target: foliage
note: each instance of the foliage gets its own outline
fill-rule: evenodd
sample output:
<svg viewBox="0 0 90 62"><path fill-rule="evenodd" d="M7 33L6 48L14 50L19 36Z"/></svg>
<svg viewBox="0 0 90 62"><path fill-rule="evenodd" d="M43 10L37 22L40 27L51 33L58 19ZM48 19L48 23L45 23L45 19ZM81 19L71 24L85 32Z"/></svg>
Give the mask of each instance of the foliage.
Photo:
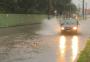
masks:
<svg viewBox="0 0 90 62"><path fill-rule="evenodd" d="M85 48L81 53L79 58L77 62L90 62L90 40L88 40L88 41Z"/></svg>
<svg viewBox="0 0 90 62"><path fill-rule="evenodd" d="M70 7L71 8L73 12L74 11L76 10L76 6L70 2L72 1L70 0L0 0L0 13L40 13L38 14L42 13L40 14L44 13L48 13L48 9L50 9L52 13L55 9L56 10L60 13L64 12L65 11L70 11Z"/></svg>
<svg viewBox="0 0 90 62"><path fill-rule="evenodd" d="M0 14L0 27L5 27L16 26L25 25L36 24L40 24L42 20L46 18L48 16L39 14L38 15L36 14Z"/></svg>

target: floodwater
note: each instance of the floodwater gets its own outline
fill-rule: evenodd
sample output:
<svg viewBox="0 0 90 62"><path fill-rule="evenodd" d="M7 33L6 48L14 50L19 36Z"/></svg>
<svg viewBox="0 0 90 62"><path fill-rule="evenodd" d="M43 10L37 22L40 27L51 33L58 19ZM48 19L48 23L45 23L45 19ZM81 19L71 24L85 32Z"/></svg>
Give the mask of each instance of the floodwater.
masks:
<svg viewBox="0 0 90 62"><path fill-rule="evenodd" d="M71 39L66 39L69 37L61 36L60 35L59 48L59 55L60 53L58 60L59 58L58 62L61 62L59 61L64 62L75 62L75 61L77 58L78 52L79 54L79 41L78 36L73 36L69 38Z"/></svg>
<svg viewBox="0 0 90 62"><path fill-rule="evenodd" d="M47 19L43 20L42 23L43 24L37 25L33 25L23 26L7 28L2 28L0 31L0 62L76 62L79 54L80 52L84 47L86 42L85 42L88 37L89 37L89 33L90 31L88 26L90 22L88 21L89 19L85 21L81 21L80 23L81 33L80 35L61 35L60 32L60 26L57 18L53 18L49 20ZM81 29L84 28L86 29Z"/></svg>

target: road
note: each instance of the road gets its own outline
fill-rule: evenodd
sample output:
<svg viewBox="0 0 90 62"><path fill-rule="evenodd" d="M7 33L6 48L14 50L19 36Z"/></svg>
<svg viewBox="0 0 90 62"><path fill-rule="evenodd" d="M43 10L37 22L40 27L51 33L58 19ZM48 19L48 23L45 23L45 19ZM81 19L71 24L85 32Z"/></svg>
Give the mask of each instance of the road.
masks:
<svg viewBox="0 0 90 62"><path fill-rule="evenodd" d="M53 21L56 19L52 19L52 21L44 20L41 25L31 25L15 27L5 28L1 28L0 31L0 62L76 62L80 52L85 46L86 40L88 39L90 32L89 26L90 22L89 20L90 20L90 19L84 20L86 21L80 21L81 34L79 35L60 35L58 31L59 27L57 23L57 22ZM50 23L51 22L53 23Z"/></svg>

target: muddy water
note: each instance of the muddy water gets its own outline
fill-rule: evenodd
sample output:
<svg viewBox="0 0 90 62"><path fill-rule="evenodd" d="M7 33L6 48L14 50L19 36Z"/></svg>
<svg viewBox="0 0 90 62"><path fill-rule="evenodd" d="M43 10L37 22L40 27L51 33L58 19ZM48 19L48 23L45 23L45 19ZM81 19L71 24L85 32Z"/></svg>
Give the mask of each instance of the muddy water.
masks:
<svg viewBox="0 0 90 62"><path fill-rule="evenodd" d="M49 19L44 19L42 22L41 26L41 30L37 32L38 34L45 35L55 35L59 33L60 31L60 23L59 18L58 20L55 16L54 18L47 20Z"/></svg>
<svg viewBox="0 0 90 62"><path fill-rule="evenodd" d="M80 50L85 44L84 40L88 37L84 35L85 33L81 35L61 35L57 33L60 33L60 26L58 20L55 18L53 18L49 20L48 19L44 19L41 25L36 25L30 26L32 25L27 26L17 27L12 28L8 28L0 30L0 35L1 33L0 38L0 62L76 62L78 56L77 56Z"/></svg>

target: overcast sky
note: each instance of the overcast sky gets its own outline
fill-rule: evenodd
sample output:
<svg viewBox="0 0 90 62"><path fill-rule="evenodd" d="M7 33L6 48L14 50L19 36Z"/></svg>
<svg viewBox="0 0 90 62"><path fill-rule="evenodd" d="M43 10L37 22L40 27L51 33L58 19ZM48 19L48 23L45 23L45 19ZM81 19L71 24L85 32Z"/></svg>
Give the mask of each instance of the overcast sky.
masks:
<svg viewBox="0 0 90 62"><path fill-rule="evenodd" d="M72 0L74 4L76 4L79 8L79 6L82 7L82 1L84 0ZM90 0L85 0L85 2L87 2L87 7L90 8ZM85 5L86 8L86 3Z"/></svg>

